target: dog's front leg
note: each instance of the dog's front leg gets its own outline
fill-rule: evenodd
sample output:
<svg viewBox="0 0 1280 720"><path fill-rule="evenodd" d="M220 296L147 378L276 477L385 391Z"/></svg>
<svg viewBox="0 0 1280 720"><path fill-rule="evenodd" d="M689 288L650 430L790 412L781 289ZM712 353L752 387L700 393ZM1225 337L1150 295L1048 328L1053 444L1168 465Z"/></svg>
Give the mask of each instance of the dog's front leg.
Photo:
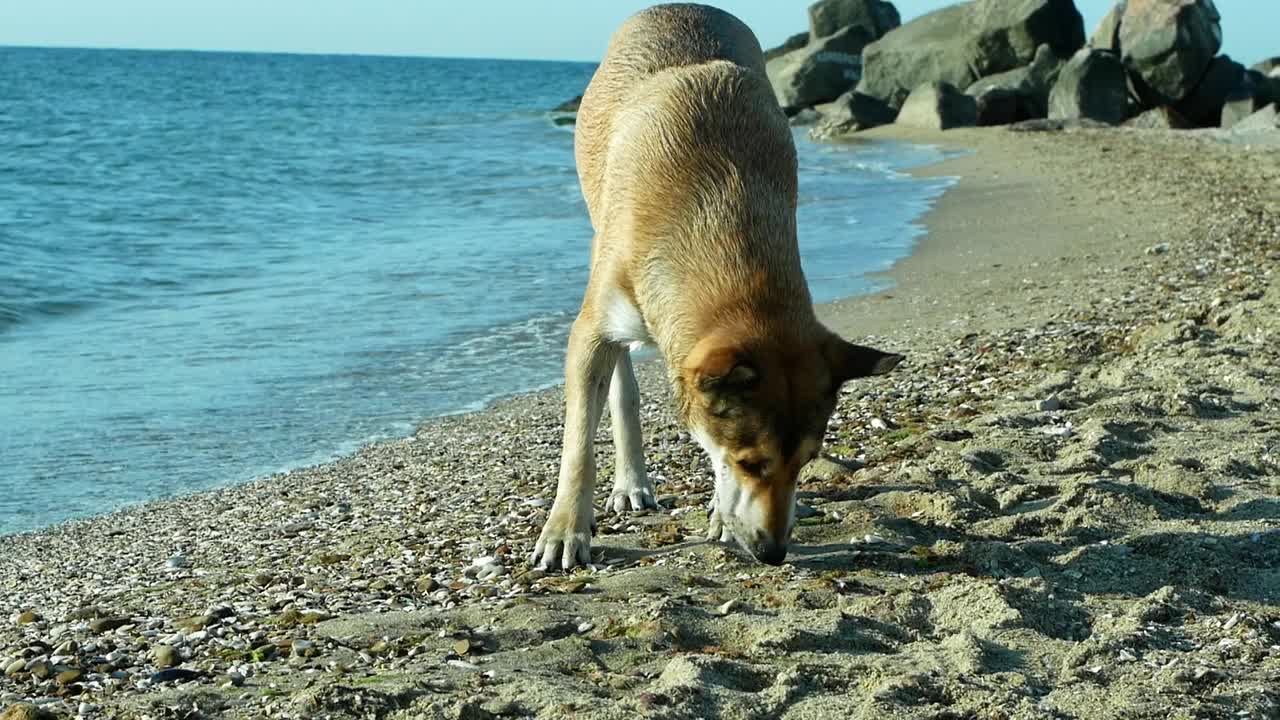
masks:
<svg viewBox="0 0 1280 720"><path fill-rule="evenodd" d="M593 313L585 307L575 322L568 343L565 392L566 408L562 455L555 500L535 548L531 563L544 570L566 569L590 563L590 538L594 515L592 503L596 470L593 443L595 434L609 389L610 377L621 349L601 336Z"/></svg>
<svg viewBox="0 0 1280 720"><path fill-rule="evenodd" d="M645 466L640 415L640 401L639 390L629 350L623 349L618 355L609 392L609 401L616 457L614 486L605 509L620 514L629 511L639 511L657 508L654 486L648 478Z"/></svg>

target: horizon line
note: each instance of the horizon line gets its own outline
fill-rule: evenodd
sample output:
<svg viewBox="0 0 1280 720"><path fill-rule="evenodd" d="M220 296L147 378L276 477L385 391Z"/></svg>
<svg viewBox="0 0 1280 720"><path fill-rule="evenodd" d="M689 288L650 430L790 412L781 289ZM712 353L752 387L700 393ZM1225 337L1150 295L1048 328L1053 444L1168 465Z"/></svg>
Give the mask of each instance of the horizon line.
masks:
<svg viewBox="0 0 1280 720"><path fill-rule="evenodd" d="M250 49L160 47L143 47L66 44L14 44L0 41L0 50L18 49L41 50L71 50L149 52L220 54L307 56L322 57L358 57L404 59L465 60L479 60L505 62L535 62L581 64L599 64L600 60L586 60L520 57L497 57L478 55L461 55L457 56L388 52L309 50L272 50Z"/></svg>

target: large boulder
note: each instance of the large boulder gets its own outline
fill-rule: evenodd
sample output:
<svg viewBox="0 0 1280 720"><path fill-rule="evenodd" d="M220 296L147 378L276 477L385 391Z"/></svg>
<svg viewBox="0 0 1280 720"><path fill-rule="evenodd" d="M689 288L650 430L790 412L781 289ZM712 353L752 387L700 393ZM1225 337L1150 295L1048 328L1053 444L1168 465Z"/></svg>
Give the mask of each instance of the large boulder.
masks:
<svg viewBox="0 0 1280 720"><path fill-rule="evenodd" d="M766 70L779 103L790 115L801 109L834 100L857 84L862 74L862 49L875 38L860 26L848 26L832 35L812 41L805 47L767 61Z"/></svg>
<svg viewBox="0 0 1280 720"><path fill-rule="evenodd" d="M1121 20L1118 36L1125 63L1138 77L1137 89L1143 101L1150 106L1178 103L1188 96L1200 81L1222 44L1222 34L1219 14L1212 0L1128 0Z"/></svg>
<svg viewBox="0 0 1280 720"><path fill-rule="evenodd" d="M1119 30L1122 16L1126 8L1126 0L1120 0L1108 12L1095 30L1089 41L1089 46L1095 49L1112 51L1118 54L1120 50L1119 37Z"/></svg>
<svg viewBox="0 0 1280 720"><path fill-rule="evenodd" d="M1040 45L1030 65L982 78L968 87L965 92L976 99L978 106L978 125L998 125L1047 116L1049 94L1064 63L1048 45Z"/></svg>
<svg viewBox="0 0 1280 720"><path fill-rule="evenodd" d="M810 38L816 39L833 34L846 27L853 26L863 27L875 38L881 37L901 24L899 13L892 3L881 0L819 0L809 7L808 12L810 20Z"/></svg>
<svg viewBox="0 0 1280 720"><path fill-rule="evenodd" d="M974 126L977 122L977 108L975 99L961 92L954 86L947 83L929 82L918 87L909 94L897 116L896 123L902 125L937 130L945 130L957 127Z"/></svg>
<svg viewBox="0 0 1280 720"><path fill-rule="evenodd" d="M810 132L811 139L823 140L849 133L894 123L898 112L881 100L853 91L849 91L829 105L822 108L823 112L822 117Z"/></svg>
<svg viewBox="0 0 1280 720"><path fill-rule="evenodd" d="M1031 62L1040 46L1046 44L1060 57L1068 57L1085 43L1083 21L1072 0L972 0L924 15L892 31L863 51L864 71L858 90L896 106L901 104L913 89L925 83L944 83L967 88L980 78L1020 67Z"/></svg>
<svg viewBox="0 0 1280 720"><path fill-rule="evenodd" d="M1214 59L1197 85L1176 107L1180 114L1188 120L1193 127L1220 127L1223 107L1232 91L1240 86L1245 76L1245 67L1224 55Z"/></svg>
<svg viewBox="0 0 1280 720"><path fill-rule="evenodd" d="M775 58L803 48L808 44L810 36L808 32L802 32L789 37L779 46L765 51L764 57L767 62Z"/></svg>
<svg viewBox="0 0 1280 720"><path fill-rule="evenodd" d="M1082 47L1063 67L1050 94L1048 118L1053 119L1089 119L1114 125L1122 123L1127 118L1127 80L1124 65L1114 53Z"/></svg>

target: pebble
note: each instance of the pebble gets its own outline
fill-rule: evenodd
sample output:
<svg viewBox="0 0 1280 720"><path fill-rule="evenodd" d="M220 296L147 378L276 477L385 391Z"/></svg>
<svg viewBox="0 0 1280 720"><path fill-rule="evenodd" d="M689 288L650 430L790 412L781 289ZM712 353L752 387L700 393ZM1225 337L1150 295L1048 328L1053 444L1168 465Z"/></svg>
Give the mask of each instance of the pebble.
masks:
<svg viewBox="0 0 1280 720"><path fill-rule="evenodd" d="M156 667L164 669L174 667L180 664L181 657L175 647L168 645L157 645L152 649L151 656L152 660Z"/></svg>
<svg viewBox="0 0 1280 720"><path fill-rule="evenodd" d="M26 611L17 615L15 619L15 624L22 625L33 624L40 621L40 617L37 613L30 611Z"/></svg>
<svg viewBox="0 0 1280 720"><path fill-rule="evenodd" d="M5 676L13 676L26 670L26 660L18 659L9 663L5 668Z"/></svg>
<svg viewBox="0 0 1280 720"><path fill-rule="evenodd" d="M577 627L577 634L585 634L589 632L595 628L595 624L589 621L580 623Z"/></svg>
<svg viewBox="0 0 1280 720"><path fill-rule="evenodd" d="M731 599L722 604L715 609L715 614L722 617L730 614L741 608L742 604L737 599Z"/></svg>
<svg viewBox="0 0 1280 720"><path fill-rule="evenodd" d="M106 618L99 618L91 621L88 628L91 632L99 634L109 632L126 626L132 624L131 618L123 617L110 617Z"/></svg>
<svg viewBox="0 0 1280 720"><path fill-rule="evenodd" d="M1062 404L1057 394L1053 394L1045 399L1040 401L1038 405L1038 409L1043 412L1052 412L1060 410L1062 408Z"/></svg>
<svg viewBox="0 0 1280 720"><path fill-rule="evenodd" d="M175 554L167 559L165 564L168 569L182 569L188 567L189 563L188 559L183 554Z"/></svg>

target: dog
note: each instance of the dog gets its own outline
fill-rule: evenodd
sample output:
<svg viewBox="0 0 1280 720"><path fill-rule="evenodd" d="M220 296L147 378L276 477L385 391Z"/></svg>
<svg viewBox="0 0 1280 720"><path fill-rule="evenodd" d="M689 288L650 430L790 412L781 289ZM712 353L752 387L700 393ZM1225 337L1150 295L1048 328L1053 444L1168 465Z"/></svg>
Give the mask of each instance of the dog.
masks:
<svg viewBox="0 0 1280 720"><path fill-rule="evenodd" d="M708 539L737 542L760 562L777 565L785 560L794 521L796 487L801 468L818 454L842 383L891 371L904 356L847 343L816 319L796 243L797 161L792 132L767 80L761 47L749 27L728 12L696 4L666 4L638 12L618 29L580 104L575 132L575 159L594 234L587 287L566 347L563 449L555 498L530 562L536 567L554 571L589 564L595 475L593 440L607 397L617 458L615 482L605 510L620 513L657 508L654 488L646 473L639 414L640 398L629 350L655 344L663 357L681 421L709 456L716 472Z"/></svg>

